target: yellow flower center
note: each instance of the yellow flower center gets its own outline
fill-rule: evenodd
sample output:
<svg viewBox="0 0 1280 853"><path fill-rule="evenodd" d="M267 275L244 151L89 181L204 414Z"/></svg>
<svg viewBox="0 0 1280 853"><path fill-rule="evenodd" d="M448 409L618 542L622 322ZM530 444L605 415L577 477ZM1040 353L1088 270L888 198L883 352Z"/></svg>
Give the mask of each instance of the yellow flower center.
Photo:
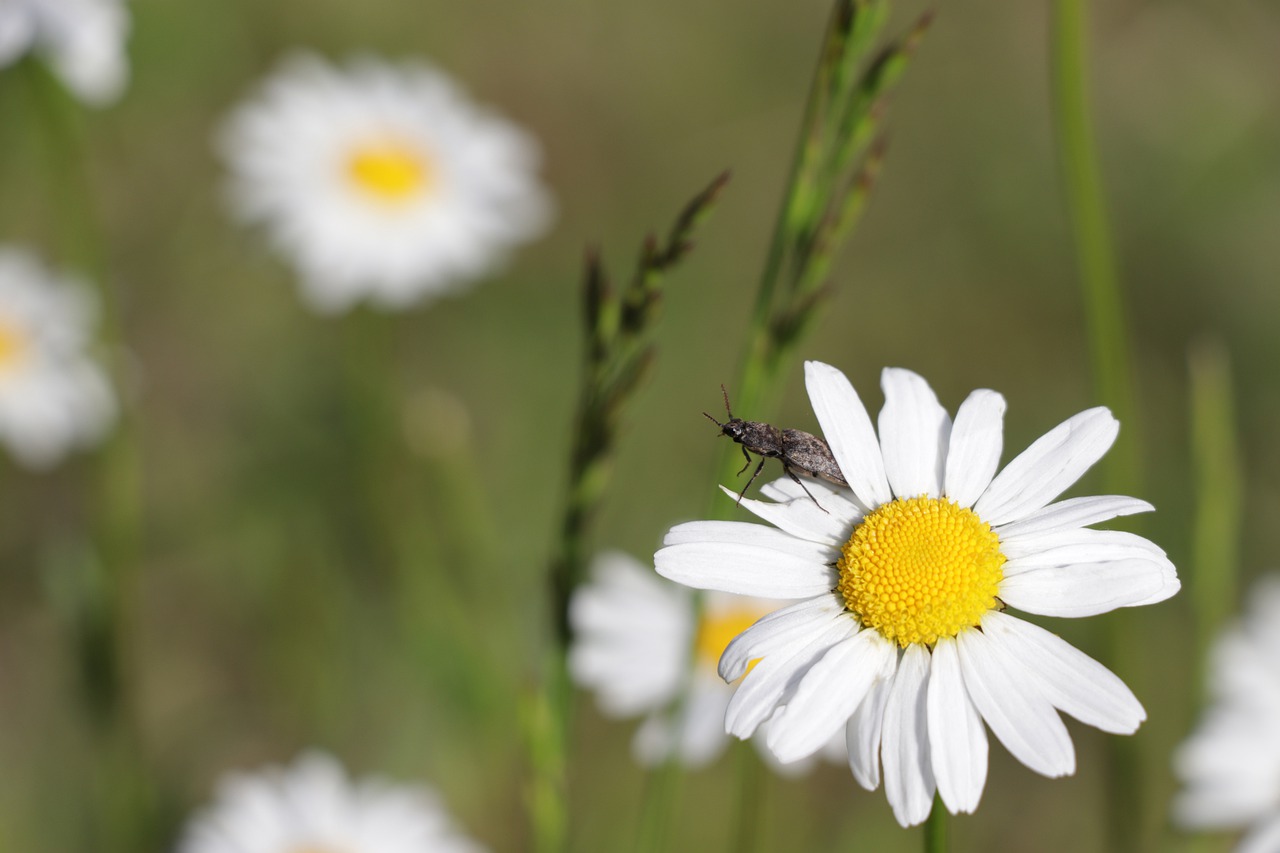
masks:
<svg viewBox="0 0 1280 853"><path fill-rule="evenodd" d="M26 355L29 345L28 337L20 328L0 318L0 373L6 372L17 366Z"/></svg>
<svg viewBox="0 0 1280 853"><path fill-rule="evenodd" d="M436 177L434 165L421 148L395 139L383 138L361 145L352 151L348 160L348 173L353 183L366 194L382 202L403 202L429 192L435 184Z"/></svg>
<svg viewBox="0 0 1280 853"><path fill-rule="evenodd" d="M749 608L736 608L717 613L713 615L704 613L698 626L695 638L696 657L699 663L715 668L722 654L732 640L768 612ZM747 670L754 666L756 661L752 661Z"/></svg>
<svg viewBox="0 0 1280 853"><path fill-rule="evenodd" d="M864 623L903 648L912 643L932 646L940 638L954 636L964 629L978 625L983 614L997 606L996 596L1005 559L997 536L977 514L948 500L923 497L895 500L867 515L844 545L837 565L840 577L838 587L848 609Z"/></svg>

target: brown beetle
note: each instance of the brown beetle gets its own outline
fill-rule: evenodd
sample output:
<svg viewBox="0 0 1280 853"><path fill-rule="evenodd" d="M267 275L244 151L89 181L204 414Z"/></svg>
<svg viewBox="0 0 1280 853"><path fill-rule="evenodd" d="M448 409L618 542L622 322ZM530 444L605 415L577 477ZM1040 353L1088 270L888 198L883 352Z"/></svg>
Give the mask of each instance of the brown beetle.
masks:
<svg viewBox="0 0 1280 853"><path fill-rule="evenodd" d="M732 415L726 388L721 386L729 421L723 424L704 411L703 415L721 428L721 433L741 445L746 463L738 473L739 477L751 465L751 452L762 458L738 497L739 503L746 491L758 476L769 458L779 459L786 474L797 483L817 506L821 506L797 476L797 472L847 488L848 483L840 469L826 441L809 433L793 429L780 429L767 423L746 421Z"/></svg>

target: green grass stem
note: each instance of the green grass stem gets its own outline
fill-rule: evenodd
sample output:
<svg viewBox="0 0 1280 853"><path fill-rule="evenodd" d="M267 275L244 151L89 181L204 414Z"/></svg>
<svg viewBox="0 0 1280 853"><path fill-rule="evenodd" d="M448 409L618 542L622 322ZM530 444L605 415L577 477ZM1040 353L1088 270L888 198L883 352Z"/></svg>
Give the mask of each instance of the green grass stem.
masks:
<svg viewBox="0 0 1280 853"><path fill-rule="evenodd" d="M1235 406L1230 360L1226 347L1218 339L1198 342L1189 349L1191 446L1196 503L1188 583L1194 610L1196 645L1199 655L1201 675L1208 648L1237 605L1244 480L1235 420ZM1203 684L1203 678L1196 678L1196 685Z"/></svg>
<svg viewBox="0 0 1280 853"><path fill-rule="evenodd" d="M99 226L79 106L41 62L26 58L22 69L28 84L29 102L47 171L63 262L84 274L98 291L101 355L121 405L117 424L98 451L94 480L90 488L92 511L91 532L97 559L86 562L75 621L68 629L76 636L83 693L95 744L95 762L92 781L94 802L89 831L100 849L149 849L157 840L157 794L149 770L136 707L136 676L132 650L136 642L134 607L139 598L139 571L142 542L141 457L133 408L119 295L111 286L105 241Z"/></svg>
<svg viewBox="0 0 1280 853"><path fill-rule="evenodd" d="M1094 393L1122 422L1122 432L1101 467L1106 493L1139 495L1141 487L1140 456L1141 425L1134 393L1130 351L1119 272L1110 231L1090 109L1087 68L1087 0L1052 0L1051 39L1052 94L1061 178L1082 292ZM1111 850L1130 851L1138 849L1145 822L1145 806L1138 745L1125 737L1107 740L1108 782L1104 796ZM1127 613L1111 614L1106 627L1110 663L1123 677L1140 671L1137 634Z"/></svg>

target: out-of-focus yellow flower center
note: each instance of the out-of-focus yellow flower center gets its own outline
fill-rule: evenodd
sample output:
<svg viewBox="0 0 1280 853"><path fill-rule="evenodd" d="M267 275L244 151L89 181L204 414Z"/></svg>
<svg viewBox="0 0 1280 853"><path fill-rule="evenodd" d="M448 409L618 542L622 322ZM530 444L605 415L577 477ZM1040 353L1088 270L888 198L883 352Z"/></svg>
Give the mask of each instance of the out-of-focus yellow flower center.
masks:
<svg viewBox="0 0 1280 853"><path fill-rule="evenodd" d="M911 644L933 645L940 638L954 636L964 629L978 625L983 614L997 606L996 596L1005 559L997 536L977 514L948 500L920 497L889 502L865 517L843 547L839 563L839 589L849 610L863 622L903 648Z"/></svg>
<svg viewBox="0 0 1280 853"><path fill-rule="evenodd" d="M695 639L696 654L698 663L715 668L722 654L731 641L767 613L766 611L748 608L736 608L713 614L704 613L698 626ZM747 671L755 665L756 661L752 661Z"/></svg>
<svg viewBox="0 0 1280 853"><path fill-rule="evenodd" d="M349 176L356 186L369 195L383 202L403 202L431 191L436 181L435 169L429 157L420 148L396 139L383 138L355 147L348 159Z"/></svg>
<svg viewBox="0 0 1280 853"><path fill-rule="evenodd" d="M17 366L25 356L29 346L28 336L17 326L0 318L0 373L6 372Z"/></svg>

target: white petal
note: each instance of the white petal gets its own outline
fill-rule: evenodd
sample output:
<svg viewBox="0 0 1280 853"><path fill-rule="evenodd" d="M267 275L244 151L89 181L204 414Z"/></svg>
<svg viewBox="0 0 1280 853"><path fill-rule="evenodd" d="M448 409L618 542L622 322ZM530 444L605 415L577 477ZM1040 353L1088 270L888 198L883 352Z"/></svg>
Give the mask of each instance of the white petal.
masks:
<svg viewBox="0 0 1280 853"><path fill-rule="evenodd" d="M1119 423L1104 406L1076 414L1038 439L1004 468L973 508L982 519L995 526L1021 519L1042 508L1075 482L1108 451L1118 434Z"/></svg>
<svg viewBox="0 0 1280 853"><path fill-rule="evenodd" d="M809 500L811 494L827 513L853 523L870 511L861 504L850 489L838 487L818 480L807 479L804 489L787 477L783 477L766 484L760 488L761 495L779 502L787 502L800 499Z"/></svg>
<svg viewBox="0 0 1280 853"><path fill-rule="evenodd" d="M1004 578L999 585L999 598L1009 605L1026 612L1041 615L1079 618L1104 613L1120 607L1140 606L1168 598L1178 590L1178 584L1171 562L1152 558L1133 558L1100 563L1090 563L1034 569Z"/></svg>
<svg viewBox="0 0 1280 853"><path fill-rule="evenodd" d="M876 683L863 701L858 707L846 727L846 745L851 772L858 784L867 790L874 790L880 785L880 746L885 707L892 684L892 675Z"/></svg>
<svg viewBox="0 0 1280 853"><path fill-rule="evenodd" d="M695 522L674 527L667 536L668 547L659 550L654 557L657 573L690 587L779 599L809 598L831 590L835 585L834 557L818 556L830 550L761 525L726 522ZM735 532L741 535L735 542L730 534Z"/></svg>
<svg viewBox="0 0 1280 853"><path fill-rule="evenodd" d="M861 513L842 517L837 508L815 494L813 500L809 496L778 503L744 498L738 503L758 517L790 535L837 549L848 539L854 524L861 519ZM723 491L736 500L737 495L721 485Z"/></svg>
<svg viewBox="0 0 1280 853"><path fill-rule="evenodd" d="M879 416L879 433L886 474L895 496L908 498L923 495L937 498L942 494L942 478L951 426L950 418L925 380L913 372L899 368L886 368L882 373L881 383L886 400Z"/></svg>
<svg viewBox="0 0 1280 853"><path fill-rule="evenodd" d="M799 640L806 640L823 633L835 619L845 619L843 602L836 596L825 594L773 612L763 617L732 640L725 649L719 661L718 674L727 682L733 682L745 674L750 662L776 653L780 650L792 646Z"/></svg>
<svg viewBox="0 0 1280 853"><path fill-rule="evenodd" d="M993 527L1003 543L1010 543L1023 536L1051 533L1079 528L1121 516L1154 511L1154 506L1145 501L1125 496L1084 496L1053 503L1019 520L1002 525Z"/></svg>
<svg viewBox="0 0 1280 853"><path fill-rule="evenodd" d="M727 708L725 720L726 731L740 738L750 737L761 723L770 718L785 695L829 649L857 632L859 626L851 619L837 620L816 636L794 641L786 647L760 660L741 682Z"/></svg>
<svg viewBox="0 0 1280 853"><path fill-rule="evenodd" d="M1132 734L1146 718L1144 709L1126 685L1108 669L1054 634L1030 623L992 610L982 620L983 630L995 641L999 642L1036 679L1045 698L1057 708L1084 723L1115 734Z"/></svg>
<svg viewBox="0 0 1280 853"><path fill-rule="evenodd" d="M1249 830L1236 849L1236 853L1274 853L1280 849L1280 817L1275 817Z"/></svg>
<svg viewBox="0 0 1280 853"><path fill-rule="evenodd" d="M1132 533L1121 531L1082 528L1020 537L1012 543L1001 542L1001 551L1008 560L1002 569L1006 575L1030 568L1085 562L1098 562L1135 557L1164 558L1166 553L1151 541Z"/></svg>
<svg viewBox="0 0 1280 853"><path fill-rule="evenodd" d="M1133 606L1144 606L1158 603L1166 600L1180 591L1181 583L1177 576L1176 569L1170 561L1166 560L1158 561L1161 573L1161 588L1148 597L1137 601Z"/></svg>
<svg viewBox="0 0 1280 853"><path fill-rule="evenodd" d="M805 365L806 385L813 408L827 442L853 492L864 505L873 508L894 500L886 475L883 456L869 416L858 395L843 373L832 366L809 360Z"/></svg>
<svg viewBox="0 0 1280 853"><path fill-rule="evenodd" d="M914 644L905 649L896 673L885 710L882 746L886 796L900 825L907 827L921 823L927 818L932 807L935 783L931 767L927 714L929 652L923 646Z"/></svg>
<svg viewBox="0 0 1280 853"><path fill-rule="evenodd" d="M692 594L687 590L664 581L649 568L628 555L617 552L603 552L591 563L591 581L578 588L571 598L569 616L575 635L567 663L575 684L595 690L600 707L606 715L628 717L667 705L680 689L685 674L694 625Z"/></svg>
<svg viewBox="0 0 1280 853"><path fill-rule="evenodd" d="M819 750L844 726L875 683L887 675L895 657L894 647L875 630L863 630L831 648L809 668L785 699L786 703L771 720L766 737L768 747L780 761L785 763L803 758Z"/></svg>
<svg viewBox="0 0 1280 853"><path fill-rule="evenodd" d="M696 543L722 543L751 546L763 549L782 552L815 561L833 563L841 556L838 548L798 538L771 526L736 521L693 521L674 526L665 535L663 544L667 546Z"/></svg>
<svg viewBox="0 0 1280 853"><path fill-rule="evenodd" d="M985 784L988 767L988 741L983 723L965 687L961 673L957 643L953 638L942 638L935 646L932 657L927 701L929 741L932 768L942 800L952 813L972 813L978 807Z"/></svg>
<svg viewBox="0 0 1280 853"><path fill-rule="evenodd" d="M1057 777L1073 773L1075 769L1074 749L1065 726L1049 701L1042 696L1036 683L1025 676L1023 668L1004 653L1002 649L981 631L968 629L957 636L961 669L966 689L986 724L1012 755L1029 768L1048 777Z"/></svg>
<svg viewBox="0 0 1280 853"><path fill-rule="evenodd" d="M961 507L970 508L989 486L997 470L1002 449L1003 433L1003 418L1006 408L1005 398L995 391L980 389L972 392L959 408L951 432L945 465L944 494Z"/></svg>

